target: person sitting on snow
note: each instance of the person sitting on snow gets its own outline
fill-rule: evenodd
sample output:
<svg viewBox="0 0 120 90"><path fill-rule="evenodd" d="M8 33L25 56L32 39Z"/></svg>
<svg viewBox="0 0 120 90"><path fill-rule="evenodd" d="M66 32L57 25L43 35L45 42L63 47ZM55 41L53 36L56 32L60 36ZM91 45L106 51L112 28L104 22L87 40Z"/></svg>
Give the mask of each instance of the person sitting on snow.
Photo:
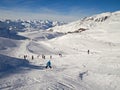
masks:
<svg viewBox="0 0 120 90"><path fill-rule="evenodd" d="M47 67L52 68L51 65L51 61L49 60L46 65L46 68L49 68Z"/></svg>

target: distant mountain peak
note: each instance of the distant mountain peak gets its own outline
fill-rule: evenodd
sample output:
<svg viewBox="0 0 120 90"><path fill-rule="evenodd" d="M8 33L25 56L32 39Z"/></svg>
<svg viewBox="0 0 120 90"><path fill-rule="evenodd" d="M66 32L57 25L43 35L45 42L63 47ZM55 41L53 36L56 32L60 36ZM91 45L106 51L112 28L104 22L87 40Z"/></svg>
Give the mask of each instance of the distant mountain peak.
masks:
<svg viewBox="0 0 120 90"><path fill-rule="evenodd" d="M3 20L4 19L0 20L0 28L3 29L9 29L10 28L17 31L24 31L31 30L29 31L36 30L45 30L52 27L57 26L59 26L65 24L64 22L55 21L45 20L20 20L22 19L15 20L5 19Z"/></svg>

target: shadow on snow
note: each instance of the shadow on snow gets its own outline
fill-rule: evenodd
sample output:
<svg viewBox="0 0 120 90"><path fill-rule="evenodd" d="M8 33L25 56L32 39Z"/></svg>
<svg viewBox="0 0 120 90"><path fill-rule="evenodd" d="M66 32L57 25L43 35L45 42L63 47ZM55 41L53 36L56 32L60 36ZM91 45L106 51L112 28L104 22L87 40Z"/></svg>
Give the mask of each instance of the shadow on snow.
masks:
<svg viewBox="0 0 120 90"><path fill-rule="evenodd" d="M16 40L22 40L29 39L27 37L21 36L16 33L18 32L7 30L9 29L1 29L0 27L0 37L8 38Z"/></svg>
<svg viewBox="0 0 120 90"><path fill-rule="evenodd" d="M22 71L27 71L33 69L37 69L41 70L45 69L45 66L41 65L39 66L30 64L30 62L28 60L16 58L4 55L0 54L0 78L11 75L12 74L16 73L20 73Z"/></svg>

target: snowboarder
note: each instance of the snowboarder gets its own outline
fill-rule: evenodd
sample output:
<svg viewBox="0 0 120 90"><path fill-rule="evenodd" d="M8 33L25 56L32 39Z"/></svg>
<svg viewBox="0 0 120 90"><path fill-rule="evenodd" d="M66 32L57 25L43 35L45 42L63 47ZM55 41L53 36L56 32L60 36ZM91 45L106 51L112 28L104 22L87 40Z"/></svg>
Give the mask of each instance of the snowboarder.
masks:
<svg viewBox="0 0 120 90"><path fill-rule="evenodd" d="M52 68L51 65L51 61L49 60L46 65L46 68L49 68L47 67Z"/></svg>

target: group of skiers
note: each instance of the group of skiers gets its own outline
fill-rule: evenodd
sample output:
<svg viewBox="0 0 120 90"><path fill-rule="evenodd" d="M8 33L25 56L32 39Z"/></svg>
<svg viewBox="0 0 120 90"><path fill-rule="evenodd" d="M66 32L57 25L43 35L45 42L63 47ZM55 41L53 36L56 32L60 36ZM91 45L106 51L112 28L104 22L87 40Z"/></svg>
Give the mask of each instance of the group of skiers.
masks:
<svg viewBox="0 0 120 90"><path fill-rule="evenodd" d="M51 60L47 60L49 61L47 62L45 68L49 68L47 67L52 68L51 64ZM45 55L43 53L42 55L42 59L45 59ZM25 58L23 59L27 59L28 56L26 55L22 56ZM32 54L31 59L34 60L34 56ZM50 59L52 59L52 55L50 55ZM40 54L39 56L36 57L39 58Z"/></svg>
<svg viewBox="0 0 120 90"><path fill-rule="evenodd" d="M25 58L23 59L27 59L28 56L26 55L22 56ZM32 61L34 58L33 54L31 57Z"/></svg>
<svg viewBox="0 0 120 90"><path fill-rule="evenodd" d="M49 68L47 67L52 68L51 64L51 60L50 59L52 59L52 55L50 55L50 58L47 63L46 64L45 68ZM45 55L43 53L42 55L42 59L45 59ZM24 59L27 59L27 55L24 55ZM57 54L61 57L62 57L62 54L61 53ZM32 55L31 59L34 60L34 56ZM90 50L88 50L87 53L90 54ZM39 56L36 57L39 58L40 54Z"/></svg>

